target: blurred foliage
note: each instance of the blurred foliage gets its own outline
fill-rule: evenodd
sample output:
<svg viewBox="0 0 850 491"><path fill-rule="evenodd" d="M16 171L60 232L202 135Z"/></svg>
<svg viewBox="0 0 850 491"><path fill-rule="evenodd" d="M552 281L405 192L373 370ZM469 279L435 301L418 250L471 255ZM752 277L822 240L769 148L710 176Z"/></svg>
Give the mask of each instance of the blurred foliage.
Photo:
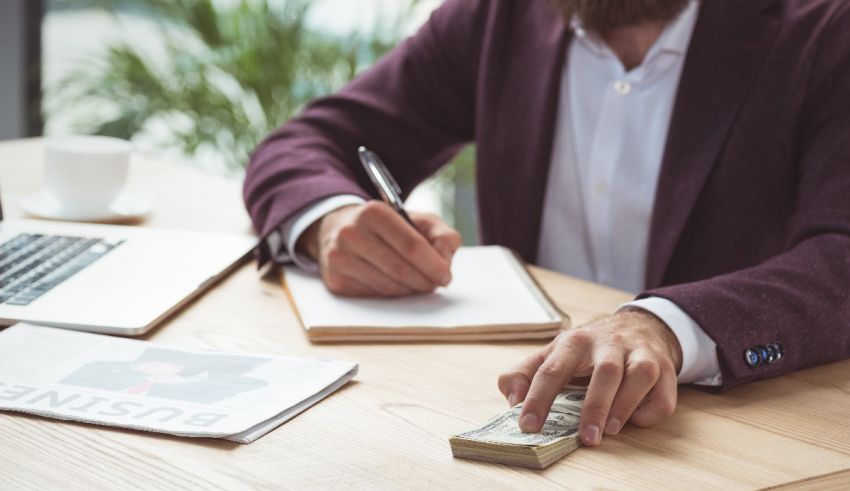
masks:
<svg viewBox="0 0 850 491"><path fill-rule="evenodd" d="M468 145L445 167L435 176L436 187L439 191L444 217L462 235L465 245L477 245L479 241L479 229L478 225L475 186L475 145Z"/></svg>
<svg viewBox="0 0 850 491"><path fill-rule="evenodd" d="M122 15L144 16L157 22L162 53L151 53L149 43L140 46L129 38L108 46L104 57L89 58L55 86L47 88L47 112L54 114L69 111L82 114L74 122L75 131L129 139L143 131L152 120L167 124L172 142L161 142L165 146L177 146L190 158L202 147L207 146L222 156L231 170L241 170L250 152L260 140L314 98L338 89L362 68L393 47L400 37L405 14L391 20L383 19L373 35L338 38L306 28L305 19L314 2L307 0L246 0L225 2L210 0L102 0L85 2L111 13L119 23ZM55 8L80 2L54 2ZM412 0L407 8L413 9L417 2Z"/></svg>
<svg viewBox="0 0 850 491"><path fill-rule="evenodd" d="M73 129L79 133L106 135L129 139L150 129L152 121L167 130L156 138L162 148L178 148L189 161L197 160L202 149L219 155L230 173L240 174L250 154L259 141L300 110L310 100L338 89L363 69L398 43L408 19L420 0L407 0L397 19L380 18L372 33L335 37L309 28L304 24L314 0L52 0L51 10L101 8L121 24L125 16L141 17L155 21L157 38L140 43L129 35L106 47L104 56L87 57L56 85L46 88L46 116L66 113L74 115ZM434 178L445 218L461 232L467 243L477 243L477 227L474 200L474 150L470 146Z"/></svg>

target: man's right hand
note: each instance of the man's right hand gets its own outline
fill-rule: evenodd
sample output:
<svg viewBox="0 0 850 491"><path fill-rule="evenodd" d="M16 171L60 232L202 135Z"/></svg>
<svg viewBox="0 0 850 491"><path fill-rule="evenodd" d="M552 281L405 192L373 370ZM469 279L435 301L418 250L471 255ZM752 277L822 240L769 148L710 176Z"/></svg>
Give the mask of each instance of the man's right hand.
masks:
<svg viewBox="0 0 850 491"><path fill-rule="evenodd" d="M433 292L438 286L447 286L451 280L450 266L452 257L461 244L460 234L434 214L409 213L418 230L414 230L398 213L385 203L378 201L371 201L361 205L351 205L332 211L311 225L298 240L296 247L318 262L322 278L328 289L337 294L351 296L376 296L391 297Z"/></svg>

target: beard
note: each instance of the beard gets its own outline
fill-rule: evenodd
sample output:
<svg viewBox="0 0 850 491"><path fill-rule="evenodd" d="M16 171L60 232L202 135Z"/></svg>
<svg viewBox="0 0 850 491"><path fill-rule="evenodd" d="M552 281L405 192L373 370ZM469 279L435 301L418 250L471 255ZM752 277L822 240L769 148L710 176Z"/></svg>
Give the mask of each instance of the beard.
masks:
<svg viewBox="0 0 850 491"><path fill-rule="evenodd" d="M568 22L575 16L582 22L583 28L603 34L618 28L637 25L645 22L660 21L664 22L674 19L689 4L690 0L550 0L557 10L563 14Z"/></svg>

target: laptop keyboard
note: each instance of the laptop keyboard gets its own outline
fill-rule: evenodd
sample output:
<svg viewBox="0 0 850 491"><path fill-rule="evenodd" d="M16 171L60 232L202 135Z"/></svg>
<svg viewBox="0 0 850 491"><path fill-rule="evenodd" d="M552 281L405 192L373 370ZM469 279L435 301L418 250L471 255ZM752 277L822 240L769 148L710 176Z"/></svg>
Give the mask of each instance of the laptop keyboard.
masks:
<svg viewBox="0 0 850 491"><path fill-rule="evenodd" d="M27 305L98 259L122 243L95 238L33 234L20 234L0 245L0 304L15 305Z"/></svg>

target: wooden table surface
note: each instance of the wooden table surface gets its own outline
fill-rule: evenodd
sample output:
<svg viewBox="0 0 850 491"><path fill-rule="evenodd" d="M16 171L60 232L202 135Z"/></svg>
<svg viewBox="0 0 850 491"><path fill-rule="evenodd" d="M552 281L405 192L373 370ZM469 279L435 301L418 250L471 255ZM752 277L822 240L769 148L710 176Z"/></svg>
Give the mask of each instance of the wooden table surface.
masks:
<svg viewBox="0 0 850 491"><path fill-rule="evenodd" d="M850 362L838 363L740 387L719 396L681 387L678 410L668 421L651 430L627 426L620 435L605 438L601 447L580 449L542 472L452 459L447 437L472 427L508 407L496 387L497 374L544 344L530 342L450 344L362 344L310 345L273 274L260 277L254 264L248 264L145 338L167 345L354 360L361 365L355 381L298 417L249 445L209 439L190 439L105 428L8 413L0 414L0 489L200 488L205 489L423 489L752 489L774 487L785 489L847 489L850 485ZM241 202L240 183L186 168L166 166L137 158L131 172L130 188L156 194L156 206L144 226L244 233L250 226ZM0 185L6 217L21 216L15 201L41 186L41 144L39 140L0 142ZM533 273L577 325L630 299L628 294L536 268Z"/></svg>

